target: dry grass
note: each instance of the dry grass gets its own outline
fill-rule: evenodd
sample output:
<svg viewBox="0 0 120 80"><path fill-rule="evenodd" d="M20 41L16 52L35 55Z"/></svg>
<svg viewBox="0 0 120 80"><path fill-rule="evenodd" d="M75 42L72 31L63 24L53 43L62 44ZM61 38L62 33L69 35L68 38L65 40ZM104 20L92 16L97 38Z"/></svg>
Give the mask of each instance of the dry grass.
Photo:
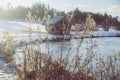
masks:
<svg viewBox="0 0 120 80"><path fill-rule="evenodd" d="M3 35L4 33L4 37L5 41L0 42L0 58L2 58L6 60L8 62L10 62L12 59L13 54L14 56L15 51L15 47L12 45L13 39L8 32L4 32Z"/></svg>

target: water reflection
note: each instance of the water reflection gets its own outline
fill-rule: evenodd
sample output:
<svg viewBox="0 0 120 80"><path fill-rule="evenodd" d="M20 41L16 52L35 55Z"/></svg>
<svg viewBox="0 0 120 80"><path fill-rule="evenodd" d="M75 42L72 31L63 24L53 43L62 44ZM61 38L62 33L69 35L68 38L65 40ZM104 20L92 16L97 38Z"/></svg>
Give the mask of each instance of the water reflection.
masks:
<svg viewBox="0 0 120 80"><path fill-rule="evenodd" d="M115 37L111 38L93 38L92 40L89 38L84 39L82 43L79 42L81 41L78 39L72 39L69 41L63 42L65 43L61 42L49 42L48 44L46 43L41 44L41 51L45 53L49 52L53 54L53 58L60 56L61 52L63 53L63 57L65 57L67 53L71 53L71 56L75 55L78 51L77 50L79 46L79 53L79 55L81 55L85 57L88 53L89 55L88 49L92 47L93 47L92 49L95 54L99 54L106 55L106 56L110 54L111 54L112 50L113 51L116 53L118 53L120 50L120 38L116 38ZM80 48L79 45L81 44Z"/></svg>

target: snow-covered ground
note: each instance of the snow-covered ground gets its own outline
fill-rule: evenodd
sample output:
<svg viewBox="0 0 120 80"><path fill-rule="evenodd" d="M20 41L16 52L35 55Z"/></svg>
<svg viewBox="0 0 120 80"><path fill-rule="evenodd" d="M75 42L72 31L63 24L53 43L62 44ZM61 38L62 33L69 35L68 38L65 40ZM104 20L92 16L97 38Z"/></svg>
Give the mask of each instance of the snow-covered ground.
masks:
<svg viewBox="0 0 120 80"><path fill-rule="evenodd" d="M45 26L40 24L36 24L25 22L10 21L8 20L0 20L0 40L3 40L4 36L4 33L7 32L9 33L11 37L13 37L15 41L19 41L21 40L23 41L28 40L30 39L30 35L33 40L37 39L36 38L42 37L40 38L44 39L48 36L46 34L47 32ZM104 36L105 37L109 36L109 37L113 36L111 37L115 36L120 35L120 31L95 31L90 33L96 37L98 36L100 37ZM80 37L81 33L82 32L76 32L78 33L73 32L69 33L72 34L77 37L77 36ZM50 40L51 38L55 38L57 37L53 35L49 35ZM37 32L41 32L41 35L37 33Z"/></svg>
<svg viewBox="0 0 120 80"><path fill-rule="evenodd" d="M36 24L25 22L10 21L8 20L0 20L0 41L4 41L4 37L6 32L9 33L10 36L13 37L14 41L22 41L20 40L25 41L30 39L30 36L33 40L39 37L43 38L43 39L47 36L45 35L47 32L44 25L38 24ZM43 35L38 34L39 32Z"/></svg>
<svg viewBox="0 0 120 80"><path fill-rule="evenodd" d="M9 34L12 38L13 36L14 42L13 44L18 42L19 44L19 41L29 41L30 37L31 36L31 37L33 40L40 37L41 35L41 38L45 38L45 36L44 36L46 32L45 28L46 27L40 24L36 24L24 22L11 21L7 20L0 20L0 41L4 41L5 40L4 37L6 32L9 33ZM5 66L6 64L6 62L4 60L0 60L0 80L13 80L13 73L9 67ZM34 33L38 31L42 33L43 33L43 35L35 34L37 33ZM30 35L30 31L32 34Z"/></svg>
<svg viewBox="0 0 120 80"><path fill-rule="evenodd" d="M12 69L6 66L6 62L4 60L0 59L0 80L15 80L13 79L14 75L14 73L13 75L14 71L12 71Z"/></svg>
<svg viewBox="0 0 120 80"><path fill-rule="evenodd" d="M45 28L46 27L40 24L35 24L27 22L20 22L14 21L4 20L0 20L0 32L5 31L9 31L7 32L14 33L25 32L29 32L30 28L32 32L33 31L34 32L39 30L44 33L46 32Z"/></svg>
<svg viewBox="0 0 120 80"><path fill-rule="evenodd" d="M89 35L88 36L90 35L93 35L94 37L117 37L117 36L120 36L120 31L92 31L92 32L89 32ZM77 36L80 37L82 33L83 34L83 32L71 32L70 34L74 35L74 36ZM86 36L87 36L87 35Z"/></svg>

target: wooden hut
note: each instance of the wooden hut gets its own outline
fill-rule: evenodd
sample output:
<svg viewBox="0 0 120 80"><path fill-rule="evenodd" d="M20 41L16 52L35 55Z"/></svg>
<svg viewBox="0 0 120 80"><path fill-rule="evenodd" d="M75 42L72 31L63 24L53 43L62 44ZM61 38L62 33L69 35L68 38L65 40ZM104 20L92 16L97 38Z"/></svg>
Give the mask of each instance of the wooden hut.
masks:
<svg viewBox="0 0 120 80"><path fill-rule="evenodd" d="M56 17L52 17L50 20L49 25L47 28L47 29L50 34L54 34L57 35L55 34L60 35L62 34L63 35L64 34L68 34L70 32L69 29L69 25L65 17L63 16L54 16Z"/></svg>

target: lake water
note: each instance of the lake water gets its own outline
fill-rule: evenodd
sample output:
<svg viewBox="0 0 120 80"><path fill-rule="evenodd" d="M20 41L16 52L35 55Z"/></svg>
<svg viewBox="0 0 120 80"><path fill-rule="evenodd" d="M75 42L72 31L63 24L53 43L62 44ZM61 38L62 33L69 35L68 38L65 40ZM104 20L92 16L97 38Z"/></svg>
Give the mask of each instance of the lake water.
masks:
<svg viewBox="0 0 120 80"><path fill-rule="evenodd" d="M85 56L87 54L89 54L88 50L91 46L95 46L91 49L93 50L95 54L101 54L107 56L113 53L113 52L115 53L119 53L120 51L120 38L116 37L104 37L102 38L93 38L92 40L89 38L84 39L82 43L83 44L81 44L79 39L72 39L69 41L62 43L64 42L49 42L49 44L43 43L41 46L41 48L42 52L47 53L48 51L53 54L54 54L53 57L55 57L61 54L61 50L62 48L63 57L68 53L72 53L72 55L76 54L77 53L76 50L77 52L76 48L79 47L80 43L81 45L81 47L79 49L79 54ZM48 47L49 45L49 49Z"/></svg>
<svg viewBox="0 0 120 80"><path fill-rule="evenodd" d="M39 45L41 46L37 47L34 45L30 45L34 47L33 48L38 50L38 49L42 52L46 54L48 53L52 54L52 59L55 60L59 59L61 55L62 52L62 58L64 58L68 55L66 54L69 54L69 61L71 62L72 60L75 56L77 54L80 56L81 60L82 63L92 52L93 50L93 54L97 57L102 57L105 61L108 57L109 58L110 55L114 56L114 54L116 54L120 53L120 38L116 37L105 37L101 38L95 38L91 39L89 38L85 38L82 42L82 44L81 44L79 39L71 39L70 41L60 42L55 42L43 43ZM20 50L22 50L21 48L18 48L19 51L15 52L18 54L15 55L15 59L17 64L21 64L23 61L24 52L23 54ZM81 45L79 48L80 43Z"/></svg>

